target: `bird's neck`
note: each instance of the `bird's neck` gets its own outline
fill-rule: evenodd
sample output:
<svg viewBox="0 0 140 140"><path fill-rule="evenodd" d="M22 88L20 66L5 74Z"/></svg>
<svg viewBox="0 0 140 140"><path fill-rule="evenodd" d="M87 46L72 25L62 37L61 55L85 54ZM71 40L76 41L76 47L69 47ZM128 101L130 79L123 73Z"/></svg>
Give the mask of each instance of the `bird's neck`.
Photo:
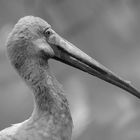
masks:
<svg viewBox="0 0 140 140"><path fill-rule="evenodd" d="M34 99L35 105L34 110L30 119L28 119L32 122L38 122L38 125L46 124L45 128L46 128L50 129L48 130L47 131L55 133L53 129L57 127L58 127L57 131L63 133L67 133L68 131L68 135L71 135L72 125L72 120L69 109L67 100L64 94L61 86L57 81L53 75L51 73L49 69L49 66L45 64L46 65L42 64L42 66L32 63L32 60L29 64L29 66L28 67L26 63L26 68L28 68L24 75L24 79L28 85L29 86L31 87L34 93L35 98ZM72 136L65 136L70 138Z"/></svg>

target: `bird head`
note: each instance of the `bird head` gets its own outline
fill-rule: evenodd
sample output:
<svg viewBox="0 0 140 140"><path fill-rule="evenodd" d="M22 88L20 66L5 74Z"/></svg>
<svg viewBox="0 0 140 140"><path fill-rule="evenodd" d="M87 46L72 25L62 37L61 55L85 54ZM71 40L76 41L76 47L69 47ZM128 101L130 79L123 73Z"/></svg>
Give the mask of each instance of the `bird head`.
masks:
<svg viewBox="0 0 140 140"><path fill-rule="evenodd" d="M9 36L7 42L7 48L9 57L13 66L19 71L25 67L26 62L28 62L28 64L32 62L31 60L35 61L37 64L42 65L47 65L48 59L53 59L57 60L88 73L101 79L107 82L117 86L123 89L140 98L140 92L131 85L130 82L124 80L106 68L98 62L89 56L72 44L57 34L46 21L38 17L28 16L21 18L15 26Z"/></svg>
<svg viewBox="0 0 140 140"><path fill-rule="evenodd" d="M16 25L14 27L8 38L7 42L7 46L8 54L12 63L15 67L15 68L19 68L24 63L23 61L27 60L40 58L43 57L43 53L45 50L45 56L49 56L48 57L53 55L53 51L49 44L47 42L47 38L50 32L48 31L51 27L47 22L38 17L28 16L25 17L20 19Z"/></svg>

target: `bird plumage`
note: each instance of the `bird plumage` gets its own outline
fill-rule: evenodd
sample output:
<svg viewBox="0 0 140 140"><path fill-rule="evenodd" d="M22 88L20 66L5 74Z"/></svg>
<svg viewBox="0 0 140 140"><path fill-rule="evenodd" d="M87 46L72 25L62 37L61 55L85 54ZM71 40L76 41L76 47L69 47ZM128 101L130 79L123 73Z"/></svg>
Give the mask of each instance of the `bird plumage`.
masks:
<svg viewBox="0 0 140 140"><path fill-rule="evenodd" d="M0 140L28 140L26 139L33 140L71 140L72 124L72 120L69 109L67 100L65 96L61 85L57 81L50 71L48 62L43 59L41 55L37 51L34 42L35 41L45 37L43 37L43 31L50 25L42 19L29 16L26 17L21 19L15 26L13 30L8 39L7 44L8 55L12 64L22 78L31 89L34 94L34 100L35 104L33 113L29 119L22 123L14 125L8 128L1 131L0 134Z"/></svg>

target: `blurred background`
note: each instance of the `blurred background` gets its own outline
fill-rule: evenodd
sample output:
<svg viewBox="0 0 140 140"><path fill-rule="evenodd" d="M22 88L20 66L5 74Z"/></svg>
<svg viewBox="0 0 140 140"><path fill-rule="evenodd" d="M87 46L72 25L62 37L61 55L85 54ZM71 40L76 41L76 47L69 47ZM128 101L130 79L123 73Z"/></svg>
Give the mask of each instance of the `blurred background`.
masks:
<svg viewBox="0 0 140 140"><path fill-rule="evenodd" d="M140 0L0 0L0 130L13 124L23 121L29 117L33 109L33 98L31 92L13 69L8 60L6 53L5 42L9 32L12 30L13 26L18 20L20 18L27 15L31 15L38 16L46 20L56 32L74 44L82 50L116 73L126 79L132 81L135 86L140 90L140 9ZM58 62L51 60L51 67L57 78L64 86L69 101L74 123L73 140L140 140L140 101L126 92L85 73Z"/></svg>

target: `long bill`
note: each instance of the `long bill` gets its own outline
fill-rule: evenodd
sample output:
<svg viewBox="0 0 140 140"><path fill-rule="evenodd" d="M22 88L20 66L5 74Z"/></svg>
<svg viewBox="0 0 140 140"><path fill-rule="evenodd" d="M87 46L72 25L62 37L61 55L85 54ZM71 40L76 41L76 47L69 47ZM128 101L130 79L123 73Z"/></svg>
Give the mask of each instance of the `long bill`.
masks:
<svg viewBox="0 0 140 140"><path fill-rule="evenodd" d="M112 72L108 69L92 58L83 52L72 44L61 37L57 34L55 33L51 35L48 41L51 46L53 49L55 53L54 59L55 59L62 62L79 69L90 74L99 78L105 81L123 89L127 91L133 95L139 98L140 98L140 93L134 86L133 87L129 81L124 80Z"/></svg>

